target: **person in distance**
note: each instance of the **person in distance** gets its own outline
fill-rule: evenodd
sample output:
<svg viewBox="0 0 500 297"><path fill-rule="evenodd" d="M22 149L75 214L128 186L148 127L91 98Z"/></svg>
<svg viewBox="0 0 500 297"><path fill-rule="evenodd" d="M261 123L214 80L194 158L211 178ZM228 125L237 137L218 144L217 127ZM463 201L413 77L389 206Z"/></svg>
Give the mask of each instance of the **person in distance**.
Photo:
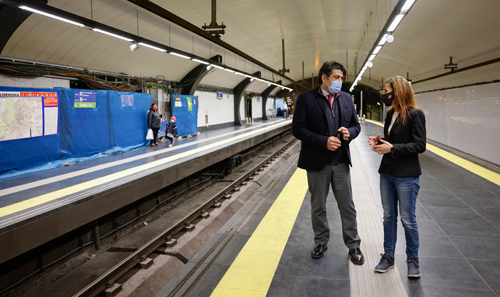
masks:
<svg viewBox="0 0 500 297"><path fill-rule="evenodd" d="M169 147L172 147L174 142L174 137L178 136L177 135L177 129L176 118L175 116L171 116L169 124L168 122L165 130L167 138L171 141L170 142Z"/></svg>
<svg viewBox="0 0 500 297"><path fill-rule="evenodd" d="M152 103L150 109L149 111L148 109L148 128L153 130L153 140L151 140L151 146L158 146L158 132L161 126L161 115L158 111L158 108L156 103Z"/></svg>
<svg viewBox="0 0 500 297"><path fill-rule="evenodd" d="M342 81L346 72L343 65L334 61L324 63L319 71L318 79L319 87L300 94L297 101L292 122L292 134L301 141L301 150L297 167L307 170L308 187L311 197L311 216L315 245L311 253L312 258L318 259L324 256L330 236L330 231L326 211L326 200L331 186L341 214L344 244L350 249L348 255L353 263L360 265L364 263L364 257L360 249L361 240L358 234L355 207L352 197L350 174L350 158L349 143L359 135L361 129L350 94L341 91Z"/></svg>
<svg viewBox="0 0 500 297"><path fill-rule="evenodd" d="M400 76L396 76L387 80L384 87L383 102L388 108L384 126L384 139L380 134L374 137L369 137L368 141L373 151L383 156L379 169L380 177L380 188L382 204L384 212L383 224L384 228L384 252L379 263L375 268L375 272L383 273L394 267L394 255L397 236L398 203L402 224L405 230L408 278L420 278L420 271L418 255L419 245L419 235L415 211L417 197L420 187L420 180L421 170L418 155L426 150L426 139L425 116L422 110L415 104L413 91L407 80Z"/></svg>

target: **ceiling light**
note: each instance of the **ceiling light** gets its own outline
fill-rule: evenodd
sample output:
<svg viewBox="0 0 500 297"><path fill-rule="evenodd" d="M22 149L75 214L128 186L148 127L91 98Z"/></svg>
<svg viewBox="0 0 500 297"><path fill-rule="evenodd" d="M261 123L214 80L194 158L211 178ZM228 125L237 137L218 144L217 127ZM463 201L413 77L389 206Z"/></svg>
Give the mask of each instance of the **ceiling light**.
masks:
<svg viewBox="0 0 500 297"><path fill-rule="evenodd" d="M387 39L386 39L389 34L385 34L382 38L379 44L379 46L382 46L386 43Z"/></svg>
<svg viewBox="0 0 500 297"><path fill-rule="evenodd" d="M371 68L373 65L373 63L371 61L367 63L367 66Z"/></svg>
<svg viewBox="0 0 500 297"><path fill-rule="evenodd" d="M210 71L212 67L209 65L207 67L206 65L206 70L209 71Z"/></svg>
<svg viewBox="0 0 500 297"><path fill-rule="evenodd" d="M99 29L95 28L91 29L96 32L102 33L113 37L118 38L123 40L132 42L133 40L129 38L124 37L116 34Z"/></svg>
<svg viewBox="0 0 500 297"><path fill-rule="evenodd" d="M394 36L391 34L389 34L386 39L387 39L388 44L389 43L392 43L394 40Z"/></svg>
<svg viewBox="0 0 500 297"><path fill-rule="evenodd" d="M167 52L167 50L157 47L150 45L145 43L139 42L139 45L141 45L155 50L163 52Z"/></svg>
<svg viewBox="0 0 500 297"><path fill-rule="evenodd" d="M224 68L224 70L229 72L233 73L236 72L232 70L227 68Z"/></svg>
<svg viewBox="0 0 500 297"><path fill-rule="evenodd" d="M245 74L243 74L244 76L248 78L252 78L252 76Z"/></svg>
<svg viewBox="0 0 500 297"><path fill-rule="evenodd" d="M250 82L252 82L256 79L252 77L251 79L250 77Z"/></svg>
<svg viewBox="0 0 500 297"><path fill-rule="evenodd" d="M219 69L225 69L223 67L213 64L211 64L209 65Z"/></svg>
<svg viewBox="0 0 500 297"><path fill-rule="evenodd" d="M85 27L85 25L80 23L69 20L58 16L54 15L38 10L25 6L20 6L21 9L26 10L42 15L55 19L61 21L71 24L81 27Z"/></svg>
<svg viewBox="0 0 500 297"><path fill-rule="evenodd" d="M184 55L174 52L170 52L170 54L186 59L192 59L188 56Z"/></svg>
<svg viewBox="0 0 500 297"><path fill-rule="evenodd" d="M194 61L202 64L209 65L209 63L198 59L193 58L192 61Z"/></svg>
<svg viewBox="0 0 500 297"><path fill-rule="evenodd" d="M404 12L408 11L416 0L407 0L403 7L402 7L401 11L405 11Z"/></svg>
<svg viewBox="0 0 500 297"><path fill-rule="evenodd" d="M132 52L139 48L139 45L137 43L133 43L133 44L129 46L130 51Z"/></svg>
<svg viewBox="0 0 500 297"><path fill-rule="evenodd" d="M242 73L238 72L233 72L237 75L244 75Z"/></svg>
<svg viewBox="0 0 500 297"><path fill-rule="evenodd" d="M399 24L403 18L404 16L404 14L400 14L399 16L398 14L388 29L387 32L393 32Z"/></svg>
<svg viewBox="0 0 500 297"><path fill-rule="evenodd" d="M371 55L368 60L368 61L372 61L376 56L377 55Z"/></svg>
<svg viewBox="0 0 500 297"><path fill-rule="evenodd" d="M373 52L373 55L379 54L377 53L381 50L382 46L378 45L380 46L377 46Z"/></svg>

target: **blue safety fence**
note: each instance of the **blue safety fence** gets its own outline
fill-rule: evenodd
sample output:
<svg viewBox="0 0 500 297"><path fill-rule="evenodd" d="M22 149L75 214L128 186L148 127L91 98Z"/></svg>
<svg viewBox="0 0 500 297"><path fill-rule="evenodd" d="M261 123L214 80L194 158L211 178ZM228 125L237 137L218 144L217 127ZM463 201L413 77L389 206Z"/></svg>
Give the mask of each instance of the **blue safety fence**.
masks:
<svg viewBox="0 0 500 297"><path fill-rule="evenodd" d="M0 141L0 179L18 175L57 167L67 164L100 157L119 152L128 151L138 147L145 146L150 142L145 139L147 131L147 111L151 104L151 98L149 94L109 91L102 91L80 90L60 88L51 89L33 88L0 87L0 91L35 92L57 92L58 102L58 134L28 138ZM77 97L76 93L80 91L87 94L96 108L77 108L75 103ZM5 122L10 119L0 119L0 123Z"/></svg>
<svg viewBox="0 0 500 297"><path fill-rule="evenodd" d="M183 136L195 134L197 133L198 106L198 97L189 95L172 95L173 101L173 108L172 115L176 117L177 127L177 132L178 136Z"/></svg>
<svg viewBox="0 0 500 297"><path fill-rule="evenodd" d="M165 134L166 125L167 121L166 116L163 116L161 119L161 123L160 130L158 132L157 136L158 138L165 137L166 133Z"/></svg>

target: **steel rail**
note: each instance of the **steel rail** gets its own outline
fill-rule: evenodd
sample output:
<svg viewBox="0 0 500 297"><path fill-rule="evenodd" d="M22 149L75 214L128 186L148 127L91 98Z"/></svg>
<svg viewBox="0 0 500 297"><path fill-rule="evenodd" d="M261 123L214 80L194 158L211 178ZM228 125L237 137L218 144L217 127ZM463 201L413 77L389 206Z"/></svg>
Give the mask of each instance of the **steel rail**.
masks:
<svg viewBox="0 0 500 297"><path fill-rule="evenodd" d="M201 206L174 225L147 243L88 285L72 297L93 297L112 285L118 279L142 261L147 255L151 254L157 249L163 245L168 241L176 234L190 225L192 221L200 216L210 208L215 206L223 198L245 181L262 167L270 162L280 154L294 144L297 139L293 139L281 147L268 157L248 171L225 188L211 198Z"/></svg>

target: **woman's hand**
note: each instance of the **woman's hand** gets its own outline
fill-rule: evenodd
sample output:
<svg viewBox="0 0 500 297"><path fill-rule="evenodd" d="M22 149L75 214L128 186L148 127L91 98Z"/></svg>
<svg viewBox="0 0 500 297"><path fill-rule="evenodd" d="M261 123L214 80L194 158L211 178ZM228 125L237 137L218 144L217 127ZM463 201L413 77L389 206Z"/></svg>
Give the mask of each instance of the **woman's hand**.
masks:
<svg viewBox="0 0 500 297"><path fill-rule="evenodd" d="M381 135L379 133L377 136L373 137L368 137L369 139L368 138L368 143L369 143L372 149L373 149L375 145L377 145Z"/></svg>
<svg viewBox="0 0 500 297"><path fill-rule="evenodd" d="M386 154L391 152L391 148L394 146L392 144L382 139L379 140L383 143L382 144L373 146L372 149L372 150L376 152L380 155Z"/></svg>

